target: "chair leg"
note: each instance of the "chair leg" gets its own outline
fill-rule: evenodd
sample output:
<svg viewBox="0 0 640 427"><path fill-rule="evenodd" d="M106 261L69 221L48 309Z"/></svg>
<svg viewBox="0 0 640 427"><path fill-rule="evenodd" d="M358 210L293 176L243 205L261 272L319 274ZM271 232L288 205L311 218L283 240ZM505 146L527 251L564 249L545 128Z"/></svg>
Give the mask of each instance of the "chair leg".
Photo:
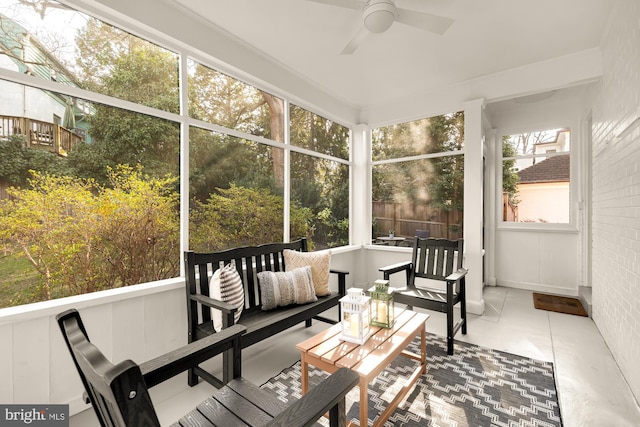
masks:
<svg viewBox="0 0 640 427"><path fill-rule="evenodd" d="M465 278L463 277L461 281L460 288L460 298L461 318L462 324L461 331L463 335L467 335L467 323L466 300L466 291Z"/></svg>
<svg viewBox="0 0 640 427"><path fill-rule="evenodd" d="M454 355L454 310L452 286L448 284L447 289L446 315L447 317L447 355Z"/></svg>
<svg viewBox="0 0 640 427"><path fill-rule="evenodd" d="M450 302L448 302L447 313L447 355L454 355L454 339L453 334L454 336L453 330L454 328L453 307Z"/></svg>

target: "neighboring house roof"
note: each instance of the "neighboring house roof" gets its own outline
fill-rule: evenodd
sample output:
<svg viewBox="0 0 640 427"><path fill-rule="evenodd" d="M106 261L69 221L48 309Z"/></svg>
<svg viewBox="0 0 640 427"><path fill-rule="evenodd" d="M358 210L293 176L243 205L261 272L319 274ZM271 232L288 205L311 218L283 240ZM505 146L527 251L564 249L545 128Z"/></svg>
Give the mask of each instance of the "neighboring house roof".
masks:
<svg viewBox="0 0 640 427"><path fill-rule="evenodd" d="M0 12L0 47L18 67L20 72L27 73L37 76L47 80L53 77L60 83L80 87L79 83L72 73L32 35L21 25Z"/></svg>
<svg viewBox="0 0 640 427"><path fill-rule="evenodd" d="M520 184L550 182L566 182L570 181L570 155L555 155L519 171L518 175L520 179Z"/></svg>

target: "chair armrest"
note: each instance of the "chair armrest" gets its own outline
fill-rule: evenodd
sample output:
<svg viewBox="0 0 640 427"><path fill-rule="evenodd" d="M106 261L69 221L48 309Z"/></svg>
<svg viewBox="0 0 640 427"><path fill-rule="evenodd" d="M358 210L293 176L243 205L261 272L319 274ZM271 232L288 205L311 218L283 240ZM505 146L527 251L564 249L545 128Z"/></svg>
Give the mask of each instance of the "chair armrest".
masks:
<svg viewBox="0 0 640 427"><path fill-rule="evenodd" d="M379 268L379 271L383 272L385 279L388 279L388 276L392 274L397 273L402 271L411 270L412 266L412 262L408 261L404 262L403 262L383 267Z"/></svg>
<svg viewBox="0 0 640 427"><path fill-rule="evenodd" d="M189 296L190 299L208 307L217 309L221 311L226 314L233 313L238 309L232 305L222 301L214 299L210 297L198 294L194 295Z"/></svg>
<svg viewBox="0 0 640 427"><path fill-rule="evenodd" d="M330 269L330 273L337 274L338 276L338 281L339 293L342 297L346 295L346 277L349 273L348 271L344 271L340 270Z"/></svg>
<svg viewBox="0 0 640 427"><path fill-rule="evenodd" d="M273 427L278 426L286 427L295 426L308 426L312 425L328 411L330 411L330 425L338 425L336 417L345 417L345 397L348 392L359 383L359 375L353 371L346 368L340 368L301 398L293 403L266 425Z"/></svg>
<svg viewBox="0 0 640 427"><path fill-rule="evenodd" d="M140 368L148 388L156 385L211 358L216 355L230 349L234 350L234 356L240 359L240 344L241 336L246 331L246 327L238 324L229 327L219 332L206 337L179 348L173 351L141 364Z"/></svg>
<svg viewBox="0 0 640 427"><path fill-rule="evenodd" d="M454 272L444 279L448 282L454 282L459 280L465 276L467 274L468 270L464 268L461 268Z"/></svg>

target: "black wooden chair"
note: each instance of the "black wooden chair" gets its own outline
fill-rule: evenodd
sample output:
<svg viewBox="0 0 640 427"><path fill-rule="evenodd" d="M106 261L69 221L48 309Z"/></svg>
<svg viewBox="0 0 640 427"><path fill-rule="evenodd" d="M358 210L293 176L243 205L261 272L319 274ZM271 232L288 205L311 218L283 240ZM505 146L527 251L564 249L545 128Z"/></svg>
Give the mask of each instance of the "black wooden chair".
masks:
<svg viewBox="0 0 640 427"><path fill-rule="evenodd" d="M387 266L379 269L383 274L384 279L389 280L392 274L405 271L407 287L398 289L394 293L394 301L406 305L410 309L415 307L447 313L447 350L449 355L454 354L454 335L461 329L463 334L467 334L466 295L465 278L467 270L462 267L463 259L463 239L453 241L439 238L422 238L416 237L413 246L412 261ZM417 278L429 279L443 282L443 288L428 288L415 283ZM454 325L454 307L459 303L461 314L461 320ZM394 287L393 283L389 284Z"/></svg>
<svg viewBox="0 0 640 427"><path fill-rule="evenodd" d="M119 426L137 427L160 426L148 389L225 350L232 350L234 358L233 380L180 419L173 426L227 426L233 425L264 426L303 426L312 425L328 411L331 426L346 426L345 396L358 382L358 374L345 368L341 368L300 399L290 404L285 404L270 393L254 385L241 377L241 336L246 328L241 325L234 325L222 331L140 365L128 360L114 365L90 342L81 318L77 310L69 310L59 314L56 318L91 403L102 426Z"/></svg>

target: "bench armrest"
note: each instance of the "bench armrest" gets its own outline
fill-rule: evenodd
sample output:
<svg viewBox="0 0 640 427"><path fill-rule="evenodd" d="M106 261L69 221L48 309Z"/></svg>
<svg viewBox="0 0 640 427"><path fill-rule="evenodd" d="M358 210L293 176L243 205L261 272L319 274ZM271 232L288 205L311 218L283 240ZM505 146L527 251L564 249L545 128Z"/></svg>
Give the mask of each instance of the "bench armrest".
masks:
<svg viewBox="0 0 640 427"><path fill-rule="evenodd" d="M328 411L330 412L330 425L338 425L338 417L345 417L345 397L348 392L359 383L359 375L353 371L346 368L340 368L301 398L293 403L266 425L271 427L280 426L284 427L297 426L306 426L313 425L315 421L319 419Z"/></svg>
<svg viewBox="0 0 640 427"><path fill-rule="evenodd" d="M454 272L444 279L448 282L453 282L457 281L461 279L467 274L468 270L464 268L461 268Z"/></svg>
<svg viewBox="0 0 640 427"><path fill-rule="evenodd" d="M230 349L234 349L234 359L239 360L241 349L241 336L246 331L246 327L238 324L229 327L217 333L191 343L166 354L139 365L141 370L147 387L152 387L211 358L216 355ZM234 369L240 367L240 363L234 363ZM239 377L241 372L237 372Z"/></svg>
<svg viewBox="0 0 640 427"><path fill-rule="evenodd" d="M210 297L198 294L190 295L190 299L208 307L217 309L221 311L226 314L233 313L238 310L236 307L228 303L218 300L214 299Z"/></svg>
<svg viewBox="0 0 640 427"><path fill-rule="evenodd" d="M330 269L330 273L337 274L338 276L338 281L339 293L342 297L346 295L346 277L349 273L350 272L340 270L332 269Z"/></svg>

